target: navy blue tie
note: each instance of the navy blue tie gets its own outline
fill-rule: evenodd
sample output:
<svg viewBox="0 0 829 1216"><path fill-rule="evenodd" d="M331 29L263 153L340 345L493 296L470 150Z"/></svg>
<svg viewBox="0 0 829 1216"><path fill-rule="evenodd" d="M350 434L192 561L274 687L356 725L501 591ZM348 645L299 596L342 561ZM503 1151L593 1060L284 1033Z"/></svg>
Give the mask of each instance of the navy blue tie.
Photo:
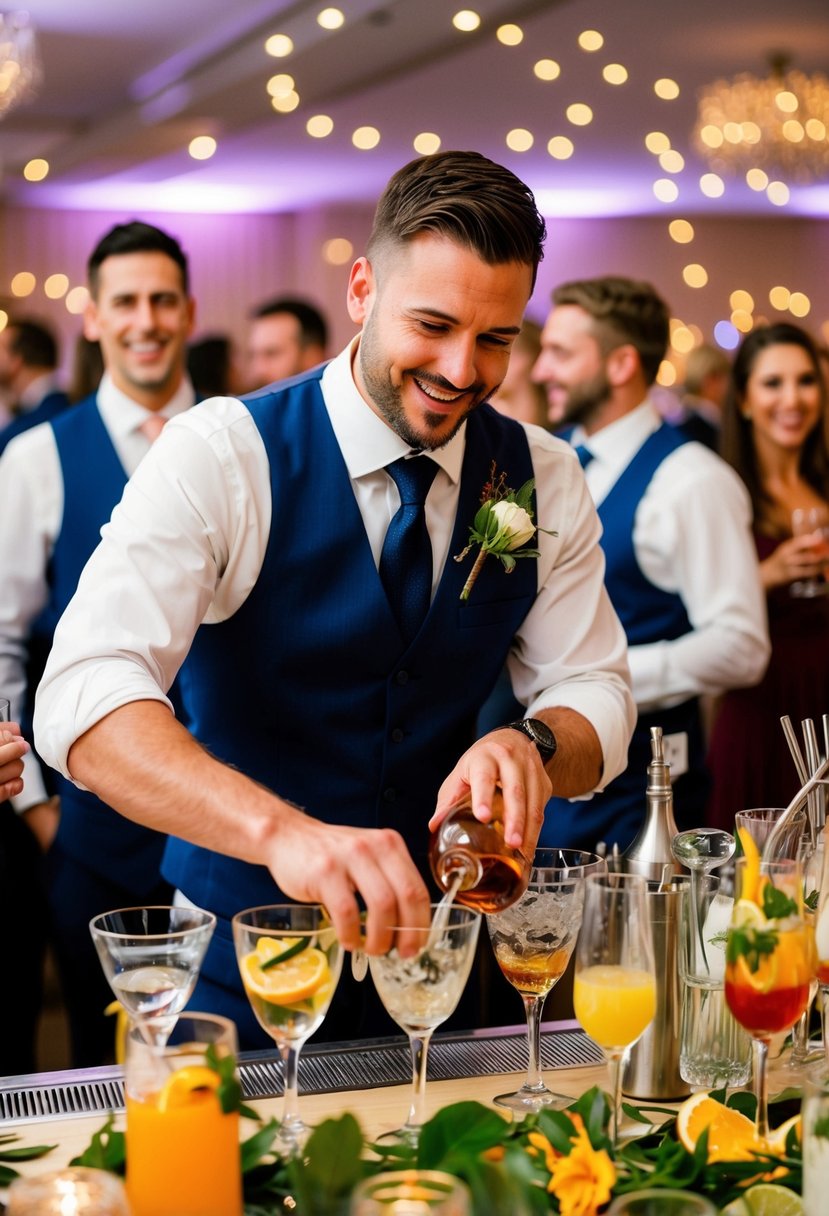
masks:
<svg viewBox="0 0 829 1216"><path fill-rule="evenodd" d="M414 458L400 458L385 468L399 489L401 504L389 525L381 554L379 572L390 604L406 641L413 639L428 611L431 598L433 555L425 517L425 500L438 469L437 464L428 457L419 456Z"/></svg>
<svg viewBox="0 0 829 1216"><path fill-rule="evenodd" d="M580 444L575 447L575 451L579 460L580 464L583 470L594 458L594 454L587 446Z"/></svg>

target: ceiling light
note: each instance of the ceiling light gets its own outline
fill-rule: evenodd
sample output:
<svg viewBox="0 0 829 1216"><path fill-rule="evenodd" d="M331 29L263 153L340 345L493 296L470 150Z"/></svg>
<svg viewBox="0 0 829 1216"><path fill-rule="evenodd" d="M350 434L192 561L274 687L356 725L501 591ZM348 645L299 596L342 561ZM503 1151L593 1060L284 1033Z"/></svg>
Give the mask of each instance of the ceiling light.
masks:
<svg viewBox="0 0 829 1216"><path fill-rule="evenodd" d="M612 63L605 66L602 73L604 80L608 83L614 85L620 85L626 82L628 78L628 71L623 65L616 63Z"/></svg>
<svg viewBox="0 0 829 1216"><path fill-rule="evenodd" d="M324 138L332 133L334 126L333 120L329 115L319 114L309 117L306 123L306 130L308 134L314 138Z"/></svg>
<svg viewBox="0 0 829 1216"><path fill-rule="evenodd" d="M497 39L504 45L509 46L517 46L523 41L524 35L523 31L518 25L512 24L505 24L497 28L496 35Z"/></svg>
<svg viewBox="0 0 829 1216"><path fill-rule="evenodd" d="M593 118L593 112L589 105L582 103L573 103L566 108L566 117L573 125L584 126L589 124Z"/></svg>
<svg viewBox="0 0 829 1216"><path fill-rule="evenodd" d="M578 36L578 43L582 50L589 52L594 52L600 49L604 43L604 38L600 32L593 30L585 30Z"/></svg>
<svg viewBox="0 0 829 1216"><path fill-rule="evenodd" d="M554 60L545 58L536 62L533 69L535 76L539 79L546 81L551 81L557 79L560 74L560 65Z"/></svg>
<svg viewBox="0 0 829 1216"><path fill-rule="evenodd" d="M317 17L317 22L323 29L330 30L335 30L341 28L344 23L345 19L343 12L339 9L335 7L330 7L322 10Z"/></svg>
<svg viewBox="0 0 829 1216"><path fill-rule="evenodd" d="M192 159L199 160L208 160L214 155L217 149L217 141L212 136L206 135L193 137L188 146L188 152Z"/></svg>
<svg viewBox="0 0 829 1216"><path fill-rule="evenodd" d="M33 273L26 271L21 271L13 276L10 286L12 294L17 297L25 297L29 295L34 291L36 284L36 279Z"/></svg>
<svg viewBox="0 0 829 1216"><path fill-rule="evenodd" d="M265 43L265 52L273 57L279 58L286 57L292 53L294 48L293 40L289 36L282 34L276 34L269 37Z"/></svg>
<svg viewBox="0 0 829 1216"><path fill-rule="evenodd" d="M744 173L749 168L759 168L794 181L809 182L829 175L829 79L818 73L808 76L799 71L787 70L787 58L778 55L771 58L769 75L761 78L745 72L729 80L721 79L700 90L694 139L698 150L718 170Z"/></svg>
<svg viewBox="0 0 829 1216"><path fill-rule="evenodd" d="M35 158L26 163L23 169L23 175L25 179L32 182L36 182L45 179L49 172L49 164L45 159L39 158Z"/></svg>
<svg viewBox="0 0 829 1216"><path fill-rule="evenodd" d="M664 100L674 100L679 96L680 90L678 84L673 80L669 78L661 78L654 83L654 91L657 96Z"/></svg>
<svg viewBox="0 0 829 1216"><path fill-rule="evenodd" d="M0 116L33 96L41 80L42 74L34 27L27 12L0 12Z"/></svg>
<svg viewBox="0 0 829 1216"><path fill-rule="evenodd" d="M435 133L429 132L422 132L417 135L413 141L413 146L415 151L422 155L432 155L440 150L441 144L440 136Z"/></svg>
<svg viewBox="0 0 829 1216"><path fill-rule="evenodd" d="M567 136L555 136L548 141L547 148L549 155L555 159L562 160L570 159L574 152L574 144Z"/></svg>
<svg viewBox="0 0 829 1216"><path fill-rule="evenodd" d="M472 32L478 28L481 23L481 19L478 13L473 10L460 10L453 16L452 21L454 27L461 32Z"/></svg>
<svg viewBox="0 0 829 1216"><path fill-rule="evenodd" d="M378 145L381 137L378 129L372 126L367 126L358 127L352 134L352 144L357 148L361 150L368 150L372 149Z"/></svg>
<svg viewBox="0 0 829 1216"><path fill-rule="evenodd" d="M506 144L512 151L521 152L527 151L533 146L534 138L531 132L523 128L516 128L507 133L506 140Z"/></svg>
<svg viewBox="0 0 829 1216"><path fill-rule="evenodd" d="M674 219L669 225L669 232L671 239L680 244L690 243L694 238L694 230L692 224L686 220L682 219Z"/></svg>

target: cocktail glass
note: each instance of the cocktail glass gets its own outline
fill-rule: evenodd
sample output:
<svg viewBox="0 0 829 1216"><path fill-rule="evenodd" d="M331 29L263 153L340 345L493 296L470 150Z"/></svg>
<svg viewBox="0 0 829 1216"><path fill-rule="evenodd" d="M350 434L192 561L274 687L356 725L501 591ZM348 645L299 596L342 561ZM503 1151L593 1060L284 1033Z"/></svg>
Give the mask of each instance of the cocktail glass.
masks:
<svg viewBox="0 0 829 1216"><path fill-rule="evenodd" d="M804 537L809 536L813 538L813 561L823 560L829 564L829 512L825 506L797 508L792 512L792 537ZM826 594L829 589L824 573L796 580L790 584L790 594L795 597L810 598Z"/></svg>
<svg viewBox="0 0 829 1216"><path fill-rule="evenodd" d="M298 1112L298 1066L300 1050L308 1038L319 1028L328 1010L342 968L342 948L325 910L321 905L285 904L258 907L240 912L233 917L232 925L235 949L244 988L257 1020L276 1045L283 1063L283 1110L279 1138L283 1151L297 1151L308 1131Z"/></svg>
<svg viewBox="0 0 829 1216"><path fill-rule="evenodd" d="M376 989L387 1012L409 1037L412 1056L412 1092L408 1118L397 1134L415 1142L424 1119L428 1047L432 1034L454 1011L471 969L481 920L480 914L459 906L442 907L437 918L439 905L432 905L434 923L430 929L406 929L408 938L414 938L417 948L414 954L401 956L395 944L385 955L370 955L369 964Z"/></svg>
<svg viewBox="0 0 829 1216"><path fill-rule="evenodd" d="M181 1016L168 1044L162 1048L148 1042L135 1024L128 1033L125 1059L127 1190L132 1216L242 1216L242 1189L239 1144L238 1084L235 1073L237 1050L236 1028L230 1020L215 1015L195 1013Z"/></svg>
<svg viewBox="0 0 829 1216"><path fill-rule="evenodd" d="M350 1205L350 1216L395 1216L409 1213L413 1216L470 1216L471 1203L469 1190L463 1182L449 1174L438 1171L418 1169L406 1169L382 1173L359 1182L352 1195Z"/></svg>
<svg viewBox="0 0 829 1216"><path fill-rule="evenodd" d="M757 1101L755 1137L760 1145L768 1141L768 1090L767 1065L769 1042L773 1036L791 1028L807 1007L811 980L815 970L813 937L803 918L802 872L799 861L791 859L767 863L752 851L736 861L736 897L727 937L725 991L727 1002L736 1020L748 1031L753 1041L754 1082Z"/></svg>
<svg viewBox="0 0 829 1216"><path fill-rule="evenodd" d="M528 1114L546 1107L563 1107L571 1104L572 1098L552 1092L543 1081L540 1065L540 1032L543 1007L547 996L565 971L573 951L581 924L584 899L584 880L590 873L606 873L606 862L596 854L579 850L542 848L535 852L528 888L519 900L500 913L487 915L487 925L496 959L503 974L522 997L527 1022L528 1064L526 1080L517 1091L495 1097L495 1103L521 1114Z"/></svg>
<svg viewBox="0 0 829 1216"><path fill-rule="evenodd" d="M647 913L647 883L638 875L610 873L589 875L585 880L585 895L582 922L576 949L574 992L574 1011L584 1030L602 1048L609 1066L612 1097L612 1140L617 1144L620 1137L622 1066L629 1048L641 1035L653 1019L656 1007L656 986L651 929Z"/></svg>
<svg viewBox="0 0 829 1216"><path fill-rule="evenodd" d="M740 849L746 853L744 833L748 833L761 854L773 830L786 808L755 808L738 811L735 815L735 830ZM797 816L784 830L777 842L775 860L787 858L796 858L800 856L805 820Z"/></svg>
<svg viewBox="0 0 829 1216"><path fill-rule="evenodd" d="M117 999L148 1041L162 1048L193 991L216 921L214 914L192 907L155 906L120 909L101 914L90 921L90 932L106 977Z"/></svg>

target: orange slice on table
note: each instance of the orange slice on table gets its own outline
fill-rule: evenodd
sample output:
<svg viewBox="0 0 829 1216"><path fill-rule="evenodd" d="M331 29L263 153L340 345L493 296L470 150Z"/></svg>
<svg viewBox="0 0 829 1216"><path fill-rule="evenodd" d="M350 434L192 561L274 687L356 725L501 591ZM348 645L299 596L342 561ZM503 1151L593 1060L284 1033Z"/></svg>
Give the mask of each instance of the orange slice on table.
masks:
<svg viewBox="0 0 829 1216"><path fill-rule="evenodd" d="M216 1071L201 1065L192 1065L180 1069L172 1073L159 1093L157 1101L157 1110L161 1112L189 1105L197 1091L216 1091L220 1083L220 1078Z"/></svg>
<svg viewBox="0 0 829 1216"><path fill-rule="evenodd" d="M328 992L332 977L325 952L315 947L308 947L290 957L263 970L263 963L267 963L286 951L301 939L263 937L258 940L256 948L241 958L239 965L244 986L250 992L275 1005L289 1006L315 996L321 991Z"/></svg>
<svg viewBox="0 0 829 1216"><path fill-rule="evenodd" d="M753 1151L759 1147L755 1137L754 1123L738 1111L723 1104L703 1091L693 1095L684 1102L677 1113L676 1130L681 1143L689 1152L693 1152L703 1131L708 1128L708 1162L753 1160Z"/></svg>

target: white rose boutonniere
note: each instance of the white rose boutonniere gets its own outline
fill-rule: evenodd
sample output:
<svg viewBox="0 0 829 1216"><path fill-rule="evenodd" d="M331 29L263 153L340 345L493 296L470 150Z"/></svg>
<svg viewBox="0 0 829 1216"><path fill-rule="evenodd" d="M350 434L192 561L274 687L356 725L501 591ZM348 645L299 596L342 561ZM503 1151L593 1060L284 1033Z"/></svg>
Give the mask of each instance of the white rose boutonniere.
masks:
<svg viewBox="0 0 829 1216"><path fill-rule="evenodd" d="M470 529L469 542L462 552L455 556L455 561L463 561L475 544L481 547L459 597L466 602L488 554L495 555L509 574L519 558L538 558L538 548L523 548L539 530L544 532L533 522L532 499L535 481L530 478L517 492L506 485L506 473L497 474L493 462L489 481L485 484L481 497L481 505Z"/></svg>

